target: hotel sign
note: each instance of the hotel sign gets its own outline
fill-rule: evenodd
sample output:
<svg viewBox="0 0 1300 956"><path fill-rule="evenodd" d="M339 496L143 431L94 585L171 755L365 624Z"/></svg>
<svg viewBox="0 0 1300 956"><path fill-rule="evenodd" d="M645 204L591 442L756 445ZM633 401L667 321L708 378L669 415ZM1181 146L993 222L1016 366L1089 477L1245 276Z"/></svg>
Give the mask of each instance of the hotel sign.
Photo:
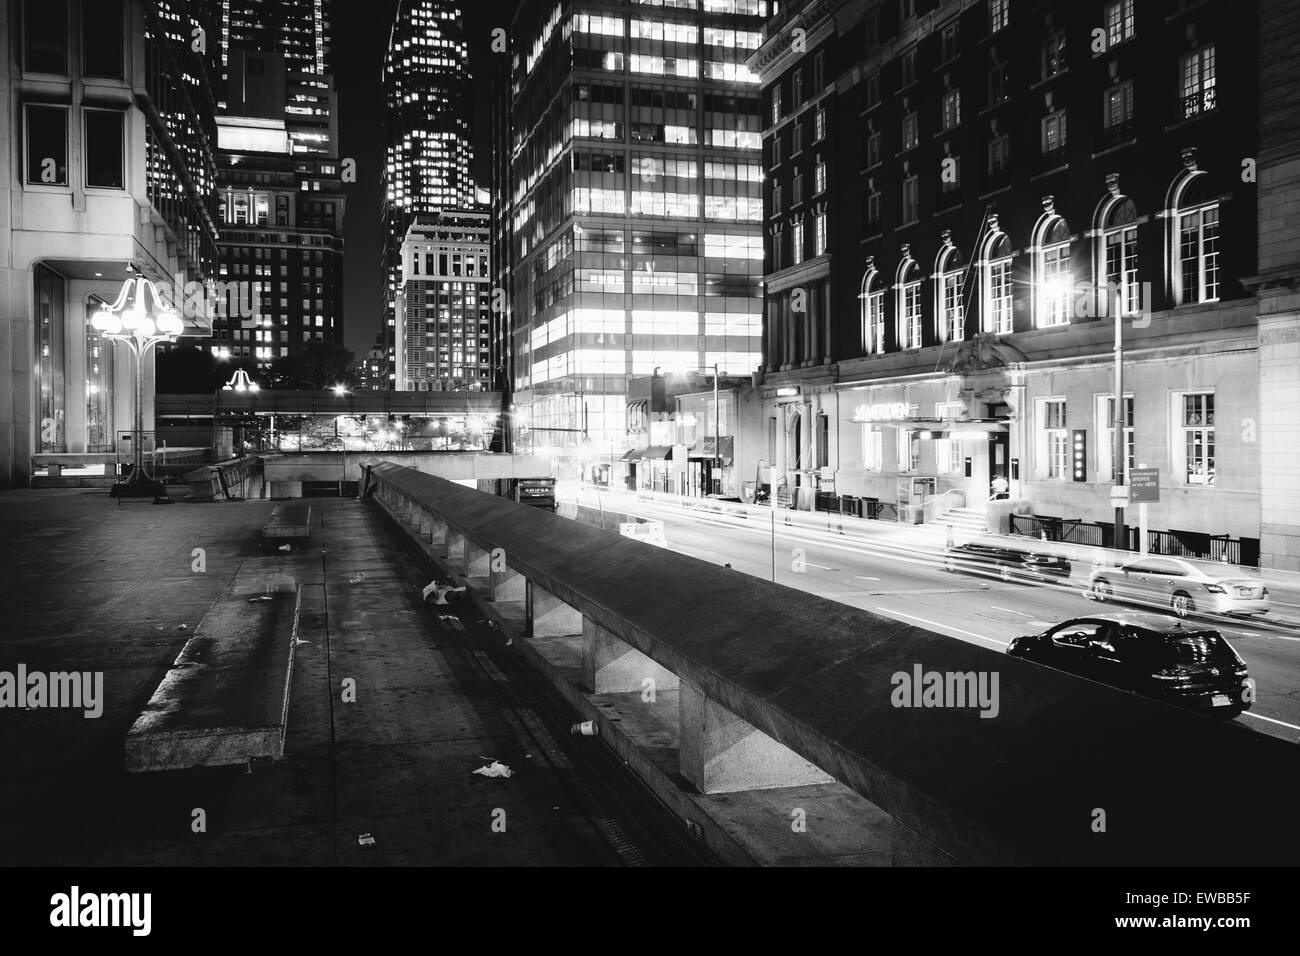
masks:
<svg viewBox="0 0 1300 956"><path fill-rule="evenodd" d="M854 411L853 420L857 422L900 421L911 418L918 406L902 402L880 403L868 405L864 404L856 406Z"/></svg>

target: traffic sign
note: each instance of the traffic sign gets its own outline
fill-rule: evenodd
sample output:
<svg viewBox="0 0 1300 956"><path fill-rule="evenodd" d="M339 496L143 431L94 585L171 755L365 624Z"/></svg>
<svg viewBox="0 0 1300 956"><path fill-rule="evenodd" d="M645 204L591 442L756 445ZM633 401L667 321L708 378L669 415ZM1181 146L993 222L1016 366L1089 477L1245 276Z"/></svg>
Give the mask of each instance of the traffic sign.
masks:
<svg viewBox="0 0 1300 956"><path fill-rule="evenodd" d="M1159 503L1159 468L1135 468L1130 470L1129 477L1130 501L1134 503Z"/></svg>
<svg viewBox="0 0 1300 956"><path fill-rule="evenodd" d="M1129 491L1128 486L1121 485L1119 486L1113 486L1110 491L1110 501L1112 506L1117 507L1123 507L1127 505L1129 500Z"/></svg>

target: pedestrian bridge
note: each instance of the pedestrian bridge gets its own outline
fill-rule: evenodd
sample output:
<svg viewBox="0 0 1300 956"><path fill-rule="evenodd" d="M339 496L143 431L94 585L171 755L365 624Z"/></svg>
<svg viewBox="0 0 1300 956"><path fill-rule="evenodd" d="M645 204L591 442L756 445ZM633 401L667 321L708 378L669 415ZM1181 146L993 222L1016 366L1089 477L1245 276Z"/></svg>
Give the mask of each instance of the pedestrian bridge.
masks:
<svg viewBox="0 0 1300 956"><path fill-rule="evenodd" d="M364 462L364 490L436 558L465 576L486 611L594 724L600 736L725 859L737 862L844 862L885 864L1228 865L1291 864L1300 856L1300 833L1292 822L1300 772L1293 745L1205 716L1184 712L954 639L529 508L373 457ZM909 686L942 675L934 695Z"/></svg>

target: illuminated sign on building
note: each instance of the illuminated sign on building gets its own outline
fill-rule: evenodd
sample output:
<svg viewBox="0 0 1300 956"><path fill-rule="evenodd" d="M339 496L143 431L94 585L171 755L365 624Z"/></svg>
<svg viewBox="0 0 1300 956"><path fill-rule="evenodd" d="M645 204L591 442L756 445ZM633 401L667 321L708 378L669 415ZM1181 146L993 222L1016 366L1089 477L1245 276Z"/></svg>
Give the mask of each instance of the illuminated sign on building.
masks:
<svg viewBox="0 0 1300 956"><path fill-rule="evenodd" d="M912 416L917 407L913 404L902 402L880 403L869 405L860 405L855 407L853 421L858 422L896 421L904 420Z"/></svg>

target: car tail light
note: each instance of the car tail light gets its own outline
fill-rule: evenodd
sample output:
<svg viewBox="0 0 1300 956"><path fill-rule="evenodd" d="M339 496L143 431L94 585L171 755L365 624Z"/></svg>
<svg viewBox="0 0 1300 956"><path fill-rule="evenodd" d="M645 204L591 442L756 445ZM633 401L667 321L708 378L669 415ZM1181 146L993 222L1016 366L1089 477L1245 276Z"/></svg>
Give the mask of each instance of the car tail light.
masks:
<svg viewBox="0 0 1300 956"><path fill-rule="evenodd" d="M1220 585L1207 583L1204 586L1209 593L1218 594L1227 594L1227 589Z"/></svg>
<svg viewBox="0 0 1300 956"><path fill-rule="evenodd" d="M1191 678L1187 671L1181 667L1171 667L1155 672L1151 675L1154 679L1176 683L1185 683L1190 682Z"/></svg>

